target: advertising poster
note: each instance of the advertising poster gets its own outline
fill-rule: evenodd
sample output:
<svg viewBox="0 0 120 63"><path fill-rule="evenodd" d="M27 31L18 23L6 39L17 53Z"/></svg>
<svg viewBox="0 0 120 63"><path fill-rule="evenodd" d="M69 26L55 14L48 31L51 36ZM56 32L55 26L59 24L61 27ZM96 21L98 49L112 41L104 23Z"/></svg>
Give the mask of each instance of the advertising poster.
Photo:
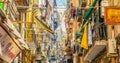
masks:
<svg viewBox="0 0 120 63"><path fill-rule="evenodd" d="M120 24L120 7L106 7L105 10L105 24L110 25L116 25Z"/></svg>

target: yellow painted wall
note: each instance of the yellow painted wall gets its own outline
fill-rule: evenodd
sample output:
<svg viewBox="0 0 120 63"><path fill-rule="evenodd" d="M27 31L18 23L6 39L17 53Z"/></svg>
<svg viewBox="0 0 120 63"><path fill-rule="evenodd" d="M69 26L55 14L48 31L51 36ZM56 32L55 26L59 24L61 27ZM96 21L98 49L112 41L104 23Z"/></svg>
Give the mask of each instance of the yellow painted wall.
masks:
<svg viewBox="0 0 120 63"><path fill-rule="evenodd" d="M32 42L32 28L31 30L30 25L32 24L28 23L26 25L26 41L28 42ZM32 12L32 7L31 7L27 10L28 12L27 13L26 22L33 22L33 20L32 15L33 17ZM32 6L34 4L34 0L30 0L31 4L30 6Z"/></svg>
<svg viewBox="0 0 120 63"><path fill-rule="evenodd" d="M73 6L78 7L79 5L79 0L71 0L71 3L73 3Z"/></svg>
<svg viewBox="0 0 120 63"><path fill-rule="evenodd" d="M26 26L26 40L27 42L31 42L32 40L32 35L31 37L32 32L30 27L30 23L27 23ZM27 15L26 23L27 22L31 22L32 20L32 12L28 12Z"/></svg>
<svg viewBox="0 0 120 63"><path fill-rule="evenodd" d="M24 60L25 58L25 62L23 63L31 63L32 59L30 51L25 51L24 55L25 54Z"/></svg>
<svg viewBox="0 0 120 63"><path fill-rule="evenodd" d="M87 6L91 6L93 2L93 0L87 0Z"/></svg>
<svg viewBox="0 0 120 63"><path fill-rule="evenodd" d="M116 6L120 6L120 0L114 0L114 5Z"/></svg>
<svg viewBox="0 0 120 63"><path fill-rule="evenodd" d="M31 24L30 23L26 23L26 42L32 42L33 41L32 38L32 28L30 26ZM26 15L26 22L33 22L33 18L31 17L33 17L32 12L32 7L27 10L28 11ZM26 61L23 63L31 63L32 59L30 58L32 58L31 53L30 51L26 51L25 54L26 56L24 60ZM30 7L31 6L34 4L34 0L30 0L30 5L31 3Z"/></svg>

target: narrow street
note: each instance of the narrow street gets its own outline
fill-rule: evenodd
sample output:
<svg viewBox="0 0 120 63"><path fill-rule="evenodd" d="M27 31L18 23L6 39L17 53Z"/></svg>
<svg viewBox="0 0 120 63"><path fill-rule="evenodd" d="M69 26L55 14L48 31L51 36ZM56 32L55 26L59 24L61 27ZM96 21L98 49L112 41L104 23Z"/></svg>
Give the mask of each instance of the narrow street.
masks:
<svg viewBox="0 0 120 63"><path fill-rule="evenodd" d="M0 0L0 63L120 63L120 0Z"/></svg>

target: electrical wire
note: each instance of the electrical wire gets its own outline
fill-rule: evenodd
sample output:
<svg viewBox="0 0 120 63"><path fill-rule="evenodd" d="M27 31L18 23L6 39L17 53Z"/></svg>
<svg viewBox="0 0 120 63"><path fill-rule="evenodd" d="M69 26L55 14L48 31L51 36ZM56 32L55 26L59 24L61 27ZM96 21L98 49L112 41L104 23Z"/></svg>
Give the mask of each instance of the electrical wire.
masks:
<svg viewBox="0 0 120 63"><path fill-rule="evenodd" d="M39 9L46 9L46 7L39 7L27 6L17 6L15 7L22 8L28 8ZM65 9L65 7L55 7L58 9Z"/></svg>

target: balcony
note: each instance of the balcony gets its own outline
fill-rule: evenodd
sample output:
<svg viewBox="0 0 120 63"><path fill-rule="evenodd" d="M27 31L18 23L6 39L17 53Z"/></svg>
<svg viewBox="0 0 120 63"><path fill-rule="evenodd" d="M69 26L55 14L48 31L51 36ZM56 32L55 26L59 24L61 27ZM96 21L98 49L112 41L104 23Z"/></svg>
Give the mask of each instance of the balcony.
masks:
<svg viewBox="0 0 120 63"><path fill-rule="evenodd" d="M6 17L5 13L1 8L0 10L0 14L1 18L6 19Z"/></svg>
<svg viewBox="0 0 120 63"><path fill-rule="evenodd" d="M19 15L17 8L14 2L10 2L8 5L9 5L8 10L9 8L9 15L10 13L9 18L9 19L14 20L18 19Z"/></svg>
<svg viewBox="0 0 120 63"><path fill-rule="evenodd" d="M18 9L20 10L24 10L25 9L26 11L27 7L18 7L21 6L28 6L29 5L28 1L29 3L29 0L14 0L16 5L17 5Z"/></svg>
<svg viewBox="0 0 120 63"><path fill-rule="evenodd" d="M107 41L103 40L99 41L96 41L94 45L90 48L87 54L85 55L84 60L87 61L91 61L95 59L98 55L98 53L99 55L101 51L102 52L105 48L107 45Z"/></svg>
<svg viewBox="0 0 120 63"><path fill-rule="evenodd" d="M86 7L87 3L86 1L83 1L81 5L82 8Z"/></svg>

